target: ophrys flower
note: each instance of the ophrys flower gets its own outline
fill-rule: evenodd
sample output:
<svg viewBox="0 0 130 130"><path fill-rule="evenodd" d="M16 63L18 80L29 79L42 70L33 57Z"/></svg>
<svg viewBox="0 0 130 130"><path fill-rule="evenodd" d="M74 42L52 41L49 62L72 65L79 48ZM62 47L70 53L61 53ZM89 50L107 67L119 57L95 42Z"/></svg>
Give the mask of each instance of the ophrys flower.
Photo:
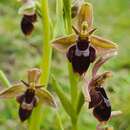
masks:
<svg viewBox="0 0 130 130"><path fill-rule="evenodd" d="M55 107L56 105L53 97L48 90L44 89L39 83L39 78L41 74L40 70L36 68L35 68L28 70L28 82L22 81L22 83L15 84L13 85L9 88L0 92L0 98L16 98L20 105L19 110L19 116L22 122L29 118L32 112L34 107L35 107L39 104L45 103L51 106Z"/></svg>
<svg viewBox="0 0 130 130"><path fill-rule="evenodd" d="M22 16L21 24L21 28L22 32L26 35L30 35L32 32L34 28L34 24L37 20L37 16L36 12L35 1L33 0L26 0L22 1L23 5L22 6L19 10L19 14L23 15Z"/></svg>
<svg viewBox="0 0 130 130"><path fill-rule="evenodd" d="M102 65L114 54L116 53L109 53L99 59L95 64L92 71L92 78L89 82L87 88L87 92L88 90L90 98L89 104L89 108L93 108L93 115L101 122L106 122L110 119L111 113L111 105L108 97L105 91L104 87L104 83L107 78L112 76L112 73L108 71L109 72L105 72L101 74L97 74L97 72Z"/></svg>
<svg viewBox="0 0 130 130"><path fill-rule="evenodd" d="M118 46L114 43L111 41L107 40L95 35L93 35L93 33L96 29L92 27L93 25L93 12L92 5L88 3L84 3L81 7L79 13L78 13L76 22L74 24L73 28L75 32L75 34L72 34L68 36L62 37L59 38L52 41L52 43L54 47L62 52L65 52L68 59L72 64L72 65L74 72L79 73L80 75L84 74L87 70L90 64L90 63L94 62L97 56L107 52L111 50L114 50L118 48Z"/></svg>

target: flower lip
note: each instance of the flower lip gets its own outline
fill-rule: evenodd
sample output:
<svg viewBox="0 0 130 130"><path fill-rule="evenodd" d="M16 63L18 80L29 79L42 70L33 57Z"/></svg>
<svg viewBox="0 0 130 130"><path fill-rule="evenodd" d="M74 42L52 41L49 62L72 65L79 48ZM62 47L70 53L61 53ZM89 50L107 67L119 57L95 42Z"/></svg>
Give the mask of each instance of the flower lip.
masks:
<svg viewBox="0 0 130 130"><path fill-rule="evenodd" d="M30 21L28 22L32 22L32 23L37 21L37 16L34 12L34 14L30 15L25 14L24 17L25 19L26 17L26 20Z"/></svg>
<svg viewBox="0 0 130 130"><path fill-rule="evenodd" d="M109 100L108 100L104 98L104 100L100 105L93 109L93 113L94 115L100 122L107 121L110 119L111 113L111 106Z"/></svg>
<svg viewBox="0 0 130 130"><path fill-rule="evenodd" d="M33 23L32 25L32 21L31 23L25 16L22 18L21 24L21 28L22 32L26 35L30 35L32 32L34 28Z"/></svg>
<svg viewBox="0 0 130 130"><path fill-rule="evenodd" d="M88 57L90 53L89 47L89 45L87 49L83 50L79 50L77 46L76 45L75 55L77 56L81 56Z"/></svg>
<svg viewBox="0 0 130 130"><path fill-rule="evenodd" d="M28 110L24 109L21 107L19 109L19 116L21 121L23 122L31 116L32 112L32 110Z"/></svg>

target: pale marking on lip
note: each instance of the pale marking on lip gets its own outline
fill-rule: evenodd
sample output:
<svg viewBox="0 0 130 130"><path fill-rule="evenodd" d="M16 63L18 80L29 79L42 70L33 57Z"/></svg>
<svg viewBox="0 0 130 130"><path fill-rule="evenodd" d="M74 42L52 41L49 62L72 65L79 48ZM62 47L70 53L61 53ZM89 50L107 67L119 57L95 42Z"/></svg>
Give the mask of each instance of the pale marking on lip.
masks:
<svg viewBox="0 0 130 130"><path fill-rule="evenodd" d="M88 48L84 50L79 50L77 46L76 45L75 55L80 57L80 56L84 55L82 56L88 57L90 53L89 49L90 47L89 45Z"/></svg>
<svg viewBox="0 0 130 130"><path fill-rule="evenodd" d="M28 110L32 110L33 106L33 102L32 102L29 104L24 101L21 106L22 108Z"/></svg>

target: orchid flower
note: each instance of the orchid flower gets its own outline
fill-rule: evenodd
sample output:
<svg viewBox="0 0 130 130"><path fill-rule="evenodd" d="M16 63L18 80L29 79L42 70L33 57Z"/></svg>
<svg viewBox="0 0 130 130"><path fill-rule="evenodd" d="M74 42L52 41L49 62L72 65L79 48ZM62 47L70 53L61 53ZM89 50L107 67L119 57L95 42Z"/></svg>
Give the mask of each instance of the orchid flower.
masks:
<svg viewBox="0 0 130 130"><path fill-rule="evenodd" d="M75 32L75 34L73 34L66 36L58 38L52 41L52 43L53 47L62 52L65 52L67 57L69 61L72 65L73 69L73 71L81 75L85 73L87 70L90 64L91 63L95 61L96 57L111 50L115 50L118 48L117 44L116 44L111 41L104 39L101 37L94 35L93 34L93 33L96 29L92 27L93 25L93 12L92 5L88 3L84 3L80 8L78 15L76 16L77 18L77 20L75 24L74 22L73 29Z"/></svg>
<svg viewBox="0 0 130 130"><path fill-rule="evenodd" d="M99 59L94 65L94 66L92 70L92 78L87 85L87 90L85 91L89 91L86 93L89 93L90 98L88 99L90 99L89 104L89 109L93 108L93 114L97 119L100 122L106 122L110 119L111 115L111 105L108 97L103 86L105 81L106 81L106 79L112 76L112 73L109 71L105 72L101 74L99 74L97 73L101 66L109 59L114 55L117 53L115 52L110 52L112 53L108 53L100 58Z"/></svg>
<svg viewBox="0 0 130 130"><path fill-rule="evenodd" d="M24 121L30 117L34 107L35 107L39 104L41 104L45 103L51 106L55 107L56 105L53 97L50 93L50 92L43 88L42 85L38 84L40 83L38 82L41 74L40 70L36 68L35 68L28 70L28 82L22 81L22 84L21 82L13 85L9 88L0 92L0 98L7 99L12 98L16 98L19 104L20 104L19 111L19 116L21 121Z"/></svg>
<svg viewBox="0 0 130 130"><path fill-rule="evenodd" d="M86 91L86 101L89 102L89 109L93 108L93 114L95 117L99 122L99 123L96 128L96 130L104 130L104 127L108 129L113 128L108 125L107 124L108 120L109 120L114 117L118 116L122 114L122 111L111 111L111 104L104 88L104 84L107 78L111 77L112 76L112 72L108 71L101 74L98 74L98 70L102 67L101 66L113 56L117 54L117 51L110 51L110 52L105 54L105 55L100 57L96 62L93 67L92 72L92 79L87 82Z"/></svg>
<svg viewBox="0 0 130 130"><path fill-rule="evenodd" d="M21 22L21 29L23 33L23 34L28 35L30 35L32 32L34 28L34 24L37 20L37 17L35 7L35 1L33 0L20 0L23 4L21 8L19 10L19 14L21 14L23 16Z"/></svg>

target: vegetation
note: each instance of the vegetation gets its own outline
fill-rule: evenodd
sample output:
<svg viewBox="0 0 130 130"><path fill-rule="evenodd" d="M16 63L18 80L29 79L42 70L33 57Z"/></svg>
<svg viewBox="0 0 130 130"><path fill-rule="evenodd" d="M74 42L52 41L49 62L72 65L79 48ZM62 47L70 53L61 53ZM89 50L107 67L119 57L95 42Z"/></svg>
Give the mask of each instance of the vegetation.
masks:
<svg viewBox="0 0 130 130"><path fill-rule="evenodd" d="M129 74L130 60L129 56L130 46L128 42L130 41L129 32L129 27L130 23L129 19L130 15L129 6L129 0L107 0L109 1L103 0L98 1L96 0L87 0L87 2L91 2L93 6L94 10L94 27L97 27L97 32L94 34L110 39L118 44L119 48L118 55L105 64L100 71L109 70L113 70L113 77L107 81L106 86L106 90L110 99L112 106L112 110L120 110L124 113L120 116L112 119L109 124L113 126L115 130L129 130L130 128L129 124L130 120L130 109L129 101L130 97L129 93L130 89L129 85L130 83ZM41 63L41 55L45 53L46 49L42 48L43 44L43 39L46 39L48 43L53 38L65 33L65 31L69 34L72 30L64 30L61 25L56 25L62 27L52 35L48 38L44 35L51 32L43 32L45 21L38 18L38 20L35 24L35 30L31 35L27 37L23 35L20 28L20 24L22 17L21 15L18 15L18 10L21 5L21 3L14 1L1 0L0 3L0 68L5 74L10 82L9 83L0 81L0 88L7 87L11 84L21 80L21 79L26 81L26 71L30 68L38 67L42 64L44 69L45 65ZM50 79L48 89L54 96L58 102L59 108L55 109L45 106L41 109L43 115L41 121L41 130L61 130L63 126L65 130L71 129L71 120L64 110L54 90L55 89L52 85L52 81ZM1 111L0 120L0 130L18 130L28 129L28 122L21 123L18 117L18 105L15 100L11 99L12 100L0 100L0 113ZM70 93L69 81L67 69L68 66L66 57L54 50L52 54L52 61L51 72L56 78L61 86L68 96ZM94 130L97 124L97 120L93 117L91 109L89 111L87 102L83 107L79 116L78 125L79 130ZM49 0L49 12L53 22L57 21L56 20L55 11L55 0ZM42 77L42 82L45 86L48 82L48 78ZM39 116L36 114L35 120L31 120L35 128L34 122L37 123ZM46 8L41 8L44 16ZM88 73L91 74L91 67ZM46 4L47 3L43 3L42 7ZM44 57L44 61L46 61L46 57ZM51 24L49 26L53 26Z"/></svg>

